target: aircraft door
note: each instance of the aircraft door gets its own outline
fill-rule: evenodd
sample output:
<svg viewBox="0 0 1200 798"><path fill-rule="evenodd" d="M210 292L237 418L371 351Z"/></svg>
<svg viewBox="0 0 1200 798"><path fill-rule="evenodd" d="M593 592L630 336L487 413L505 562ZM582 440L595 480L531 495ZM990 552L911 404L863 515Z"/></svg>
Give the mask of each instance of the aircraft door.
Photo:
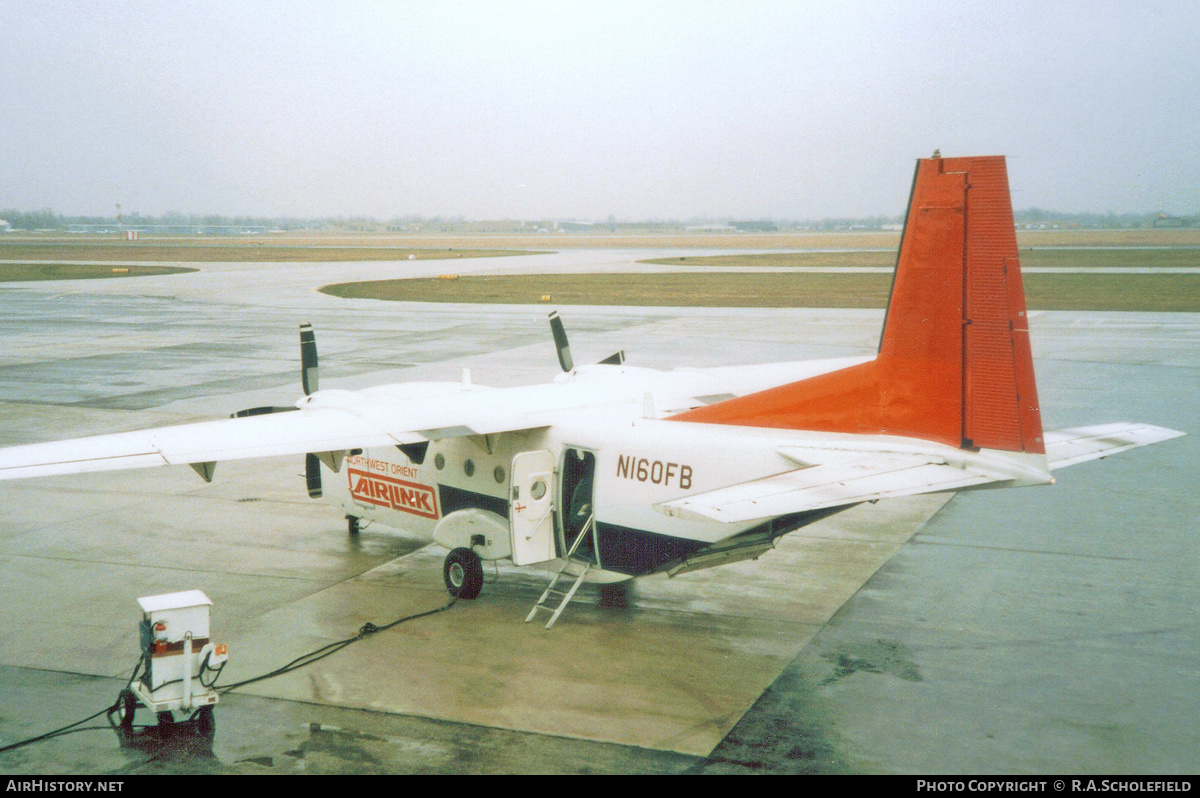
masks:
<svg viewBox="0 0 1200 798"><path fill-rule="evenodd" d="M554 475L556 459L550 451L541 450L519 453L513 458L511 470L509 517L510 521L512 557L514 564L520 566L553 560L556 556L554 526Z"/></svg>
<svg viewBox="0 0 1200 798"><path fill-rule="evenodd" d="M573 558L599 564L593 500L596 458L593 452L577 447L567 447L564 452L561 489L562 507L563 550L568 553L574 548ZM576 541L580 536L584 537L576 545Z"/></svg>

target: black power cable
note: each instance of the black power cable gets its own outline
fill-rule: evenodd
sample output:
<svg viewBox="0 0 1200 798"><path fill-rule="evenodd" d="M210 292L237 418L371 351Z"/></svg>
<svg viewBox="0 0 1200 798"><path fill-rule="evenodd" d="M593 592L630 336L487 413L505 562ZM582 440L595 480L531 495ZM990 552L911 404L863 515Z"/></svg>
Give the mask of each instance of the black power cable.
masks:
<svg viewBox="0 0 1200 798"><path fill-rule="evenodd" d="M99 726L80 729L75 728L104 714L110 715L119 709L120 703L120 697L114 704L78 721L47 733L1 747L0 753L22 747L26 745L79 731L96 730L106 730L109 728ZM145 661L144 656L139 659L132 672L127 683L126 687L133 682Z"/></svg>
<svg viewBox="0 0 1200 798"><path fill-rule="evenodd" d="M372 623L364 624L356 635L327 645L296 658L282 667L263 675L218 688L218 692L222 695L240 687L288 673L316 662L368 636L394 627L403 623L443 612L453 607L458 600L456 596L444 606L401 618L380 627Z"/></svg>
<svg viewBox="0 0 1200 798"><path fill-rule="evenodd" d="M308 653L269 673L219 688L218 692L222 695L240 687L287 673L314 663L368 636L394 627L403 623L440 613L449 609L457 602L457 596L444 606L400 618L381 627L369 622L363 625L356 635L327 645ZM133 683L146 660L144 655L135 666L124 688L114 704L71 724L41 735L0 747L0 753L22 747L30 744L81 731L108 730L112 727L111 717L120 710L125 690ZM110 727L93 726L82 728L75 728L102 715L108 714ZM223 668L224 663L217 670L212 683L200 682L208 687L213 687ZM207 666L207 656L201 667L201 675Z"/></svg>

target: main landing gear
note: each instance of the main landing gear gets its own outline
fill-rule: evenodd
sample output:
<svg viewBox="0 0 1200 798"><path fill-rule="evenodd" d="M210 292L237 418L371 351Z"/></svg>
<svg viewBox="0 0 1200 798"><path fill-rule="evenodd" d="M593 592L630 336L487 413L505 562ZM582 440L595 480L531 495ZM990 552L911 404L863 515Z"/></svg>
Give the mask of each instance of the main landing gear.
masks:
<svg viewBox="0 0 1200 798"><path fill-rule="evenodd" d="M483 584L483 572L482 561L476 553L469 548L462 547L451 550L445 559L443 569L444 579L447 590L454 597L464 599L474 599L480 594Z"/></svg>

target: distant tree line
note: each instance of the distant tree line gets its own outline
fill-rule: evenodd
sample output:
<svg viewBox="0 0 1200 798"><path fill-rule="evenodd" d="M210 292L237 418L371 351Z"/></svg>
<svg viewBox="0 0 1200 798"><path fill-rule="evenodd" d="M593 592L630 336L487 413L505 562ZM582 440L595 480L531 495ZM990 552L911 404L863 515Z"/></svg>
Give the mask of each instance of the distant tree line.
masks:
<svg viewBox="0 0 1200 798"><path fill-rule="evenodd" d="M1014 212L1014 218L1017 225L1040 225L1097 229L1143 228L1169 226L1200 226L1200 216L1192 217L1173 216L1162 212L1144 213L1097 213L1093 212L1073 213L1057 212L1036 208Z"/></svg>
<svg viewBox="0 0 1200 798"><path fill-rule="evenodd" d="M121 216L93 216L61 215L48 208L29 211L9 208L0 210L0 218L15 230L66 230L72 227L109 227L236 228L260 228L272 230L337 230L358 232L447 233L579 232L676 232L702 225L725 225L746 232L884 230L898 229L903 217L872 217L825 219L815 221L759 220L744 221L710 217L681 220L619 220L611 216L600 222L561 219L523 220L470 220L460 216L445 217L399 216L383 221L364 216L310 218L204 215L169 212L159 216L145 216L135 212ZM1017 227L1048 226L1106 229L1168 227L1200 227L1200 216L1174 216L1162 212L1142 213L1070 213L1032 208L1014 212Z"/></svg>
<svg viewBox="0 0 1200 798"><path fill-rule="evenodd" d="M51 209L47 208L36 211L21 211L9 209L0 210L0 219L8 222L13 228L30 230L43 229L57 229L63 226L61 218Z"/></svg>
<svg viewBox="0 0 1200 798"><path fill-rule="evenodd" d="M287 218L186 214L171 212L158 216L146 216L136 212L122 215L119 219L116 215L104 216L60 215L48 207L34 212L7 208L0 210L0 220L6 221L13 229L36 230L64 230L76 225L116 227L120 224L127 227L151 226L200 227L204 226L247 227L266 227L286 229L303 228L312 228L314 224L324 224L323 220L310 220Z"/></svg>

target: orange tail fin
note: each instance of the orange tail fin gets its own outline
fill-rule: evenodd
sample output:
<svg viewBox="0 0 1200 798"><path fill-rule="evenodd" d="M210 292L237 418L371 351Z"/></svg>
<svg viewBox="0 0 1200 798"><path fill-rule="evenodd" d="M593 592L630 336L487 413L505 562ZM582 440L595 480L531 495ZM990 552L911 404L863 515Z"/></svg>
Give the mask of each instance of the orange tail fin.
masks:
<svg viewBox="0 0 1200 798"><path fill-rule="evenodd" d="M1043 453L1042 429L1030 349L1027 317L1004 157L984 157L919 159L878 356L871 362L678 414L673 420L752 426L916 437L968 449L984 448Z"/></svg>

